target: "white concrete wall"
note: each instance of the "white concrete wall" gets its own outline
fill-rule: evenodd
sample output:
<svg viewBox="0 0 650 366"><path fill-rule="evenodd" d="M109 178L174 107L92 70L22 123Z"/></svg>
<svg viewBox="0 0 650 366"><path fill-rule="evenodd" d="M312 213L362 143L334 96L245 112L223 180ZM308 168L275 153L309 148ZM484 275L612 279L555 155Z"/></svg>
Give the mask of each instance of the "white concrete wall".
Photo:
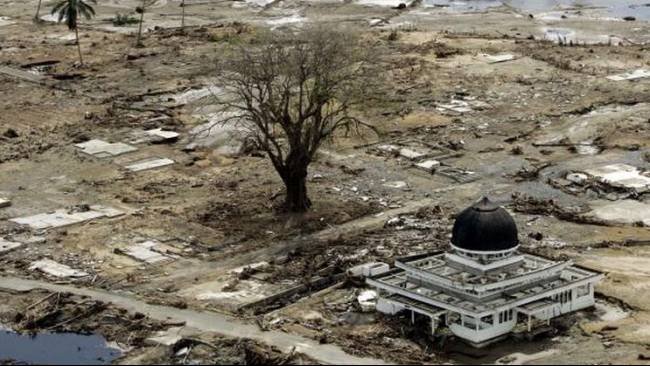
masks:
<svg viewBox="0 0 650 366"><path fill-rule="evenodd" d="M449 329L457 336L475 343L482 343L511 332L515 326L517 321L517 313L513 308L513 319L506 322L500 323L498 321L499 317L498 313L493 314L493 317L495 324L491 327L481 330L471 329L460 324L454 323L448 324Z"/></svg>
<svg viewBox="0 0 650 366"><path fill-rule="evenodd" d="M377 302L376 306L376 310L380 312L385 314L394 315L401 311L405 309L406 308L394 302L385 299L380 297Z"/></svg>
<svg viewBox="0 0 650 366"><path fill-rule="evenodd" d="M475 343L481 343L506 334L510 333L516 324L516 320L512 320L501 324L494 325L493 327L482 330L474 330L459 324L450 324L449 329L457 336Z"/></svg>

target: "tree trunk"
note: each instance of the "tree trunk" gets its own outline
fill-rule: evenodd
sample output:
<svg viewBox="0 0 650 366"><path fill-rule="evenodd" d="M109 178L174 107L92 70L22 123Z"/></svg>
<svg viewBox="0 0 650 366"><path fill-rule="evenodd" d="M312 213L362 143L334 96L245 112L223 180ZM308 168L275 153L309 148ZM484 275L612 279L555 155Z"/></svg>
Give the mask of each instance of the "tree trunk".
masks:
<svg viewBox="0 0 650 366"><path fill-rule="evenodd" d="M146 3L145 5L145 0L143 0L141 10L139 26L136 44L136 47L142 47L143 45L141 42L143 24L145 9Z"/></svg>
<svg viewBox="0 0 650 366"><path fill-rule="evenodd" d="M77 44L78 52L80 63L80 65L84 66L83 65L83 61L81 49L80 42L79 38L78 27L75 27L76 42Z"/></svg>
<svg viewBox="0 0 650 366"><path fill-rule="evenodd" d="M182 8L182 21L181 28L184 28L185 26L185 0L182 0L181 6Z"/></svg>
<svg viewBox="0 0 650 366"><path fill-rule="evenodd" d="M291 212L306 212L311 206L311 202L308 197L306 182L308 165L310 161L304 153L299 149L292 151L287 157L283 169L279 172L282 178L286 188L285 209Z"/></svg>
<svg viewBox="0 0 650 366"><path fill-rule="evenodd" d="M37 7L37 10L34 19L36 22L40 21L40 18L39 18L41 6L42 0L39 0Z"/></svg>
<svg viewBox="0 0 650 366"><path fill-rule="evenodd" d="M292 176L285 179L286 192L285 205L285 209L291 212L306 212L311 206L311 202L307 195L306 176L301 177L297 176Z"/></svg>

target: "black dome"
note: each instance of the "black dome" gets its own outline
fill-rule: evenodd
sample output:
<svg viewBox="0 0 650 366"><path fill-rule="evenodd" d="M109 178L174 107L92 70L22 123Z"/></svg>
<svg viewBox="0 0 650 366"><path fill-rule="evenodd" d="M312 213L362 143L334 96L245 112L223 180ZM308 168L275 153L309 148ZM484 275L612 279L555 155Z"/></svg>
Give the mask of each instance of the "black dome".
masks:
<svg viewBox="0 0 650 366"><path fill-rule="evenodd" d="M453 229L451 242L458 248L474 251L483 251L483 252L507 250L518 246L518 232L516 224L512 217L505 209L494 204L486 196L483 199L462 211L456 218Z"/></svg>

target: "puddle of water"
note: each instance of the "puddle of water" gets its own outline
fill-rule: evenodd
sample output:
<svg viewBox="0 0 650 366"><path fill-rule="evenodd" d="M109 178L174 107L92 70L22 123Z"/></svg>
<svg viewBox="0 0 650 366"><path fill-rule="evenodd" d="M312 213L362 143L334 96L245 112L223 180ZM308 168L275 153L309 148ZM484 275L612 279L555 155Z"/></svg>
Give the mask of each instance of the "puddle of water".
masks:
<svg viewBox="0 0 650 366"><path fill-rule="evenodd" d="M474 0L424 0L423 5L426 7L441 7L448 8L455 11L483 11L493 8L503 6L509 6L521 12L537 14L549 12L572 10L572 15L584 15L581 10L589 11L589 13L599 17L605 17L617 19L622 19L623 17L632 16L639 20L650 20L650 6L647 0ZM561 18L561 14L553 17Z"/></svg>
<svg viewBox="0 0 650 366"><path fill-rule="evenodd" d="M406 6L410 6L410 4L414 1L412 0L359 0L355 3L362 5L372 6L395 7L399 6L401 4L405 4Z"/></svg>
<svg viewBox="0 0 650 366"><path fill-rule="evenodd" d="M466 12L471 11L483 11L487 10L491 8L503 6L503 2L499 0L479 0L475 1L463 0L423 0L423 6L428 7L449 8L449 10Z"/></svg>
<svg viewBox="0 0 650 366"><path fill-rule="evenodd" d="M109 346L104 338L98 335L83 335L71 333L43 333L35 335L24 335L0 328L0 365L4 361L11 360L15 363L73 365L80 364L93 365L109 364L121 355L121 351Z"/></svg>
<svg viewBox="0 0 650 366"><path fill-rule="evenodd" d="M650 7L647 0L503 0L503 2L517 9L530 12L538 12L559 10L566 9L580 9L599 8L600 12L605 16L620 19L627 16L633 16L640 20L650 20Z"/></svg>

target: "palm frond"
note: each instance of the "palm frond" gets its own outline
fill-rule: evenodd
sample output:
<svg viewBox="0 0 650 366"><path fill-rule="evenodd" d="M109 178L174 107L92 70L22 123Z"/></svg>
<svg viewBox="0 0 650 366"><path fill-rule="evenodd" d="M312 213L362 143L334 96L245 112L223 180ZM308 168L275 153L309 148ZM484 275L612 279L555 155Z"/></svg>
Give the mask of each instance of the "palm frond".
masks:
<svg viewBox="0 0 650 366"><path fill-rule="evenodd" d="M96 15L94 8L87 3L97 4L97 0L62 0L53 7L51 14L58 14L58 22L60 23L64 21L70 30L76 29L77 27L79 14L80 15L89 20Z"/></svg>
<svg viewBox="0 0 650 366"><path fill-rule="evenodd" d="M52 16L53 15L60 12L62 7L64 7L68 5L68 1L64 1L57 3L53 8L51 12Z"/></svg>

